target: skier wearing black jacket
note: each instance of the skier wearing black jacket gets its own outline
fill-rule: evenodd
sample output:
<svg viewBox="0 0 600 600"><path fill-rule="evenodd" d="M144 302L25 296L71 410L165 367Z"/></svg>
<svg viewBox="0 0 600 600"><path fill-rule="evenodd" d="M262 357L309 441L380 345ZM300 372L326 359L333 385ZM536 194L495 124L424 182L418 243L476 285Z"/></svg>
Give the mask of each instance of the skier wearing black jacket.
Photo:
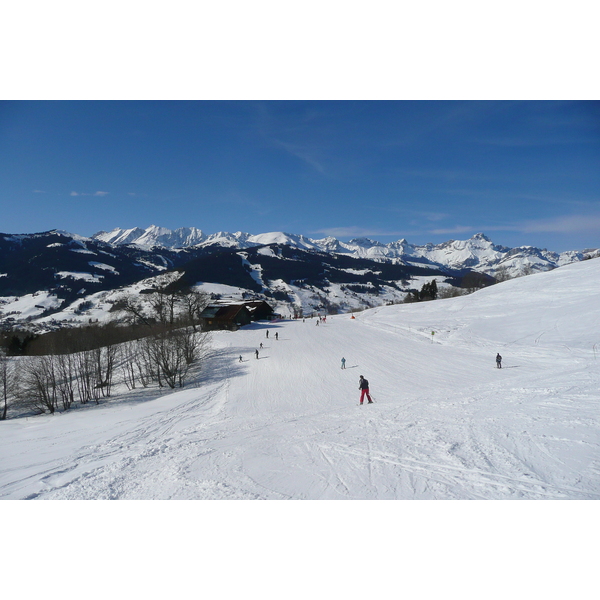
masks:
<svg viewBox="0 0 600 600"><path fill-rule="evenodd" d="M369 383L367 379L360 375L359 382L359 389L361 390L360 405L364 404L363 403L364 397L366 395L368 399L368 403L373 403L369 393Z"/></svg>

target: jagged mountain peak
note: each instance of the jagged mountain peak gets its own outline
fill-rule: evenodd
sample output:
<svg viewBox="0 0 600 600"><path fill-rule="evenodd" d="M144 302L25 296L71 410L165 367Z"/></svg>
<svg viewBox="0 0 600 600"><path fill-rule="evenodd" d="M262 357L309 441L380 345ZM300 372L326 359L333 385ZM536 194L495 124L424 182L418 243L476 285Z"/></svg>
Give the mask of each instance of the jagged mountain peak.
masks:
<svg viewBox="0 0 600 600"><path fill-rule="evenodd" d="M362 237L358 238L351 239L348 243L350 245L354 245L364 247L382 246L382 244L367 237Z"/></svg>
<svg viewBox="0 0 600 600"><path fill-rule="evenodd" d="M201 230L194 227L182 227L174 230L154 225L152 225L144 229L137 227L129 229L116 228L109 232L100 231L92 236L92 238L116 245L127 245L131 244L145 248L160 246L171 248L182 248L196 245L204 241L206 237Z"/></svg>
<svg viewBox="0 0 600 600"><path fill-rule="evenodd" d="M495 245L489 237L482 232L477 233L467 240L451 240L438 244L413 245L402 239L386 244L365 237L355 238L347 242L342 242L331 236L321 239L312 239L303 235L278 231L257 234L221 232L205 235L201 230L194 227L184 227L174 230L152 225L147 228L115 229L110 232L98 232L92 238L116 245L132 245L147 249L158 247L173 249L195 247L219 247L237 249L245 249L261 245L280 244L304 249L336 254L341 254L381 261L400 261L409 264L426 264L455 269L475 269L493 276L500 267L511 276L521 275L525 272L546 270L583 259L584 253L573 251L559 254L528 246L513 248ZM584 254L591 255L589 250Z"/></svg>
<svg viewBox="0 0 600 600"><path fill-rule="evenodd" d="M145 233L145 230L138 227L128 229L116 228L108 232L102 231L93 235L92 238L112 244L119 245L125 245L133 243Z"/></svg>
<svg viewBox="0 0 600 600"><path fill-rule="evenodd" d="M472 240L479 240L487 242L491 244L492 240L483 233L479 232L481 233L477 233L470 238Z"/></svg>

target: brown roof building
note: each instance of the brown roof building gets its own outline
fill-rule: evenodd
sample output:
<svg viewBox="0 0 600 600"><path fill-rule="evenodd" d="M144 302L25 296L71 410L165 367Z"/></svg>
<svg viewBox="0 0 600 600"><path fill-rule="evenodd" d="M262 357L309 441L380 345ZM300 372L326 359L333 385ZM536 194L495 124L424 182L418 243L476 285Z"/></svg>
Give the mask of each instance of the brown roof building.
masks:
<svg viewBox="0 0 600 600"><path fill-rule="evenodd" d="M199 317L201 325L204 331L213 330L230 330L234 331L245 325L253 321L268 319L274 318L274 314L270 305L264 301L250 301L230 304L213 304L206 307Z"/></svg>

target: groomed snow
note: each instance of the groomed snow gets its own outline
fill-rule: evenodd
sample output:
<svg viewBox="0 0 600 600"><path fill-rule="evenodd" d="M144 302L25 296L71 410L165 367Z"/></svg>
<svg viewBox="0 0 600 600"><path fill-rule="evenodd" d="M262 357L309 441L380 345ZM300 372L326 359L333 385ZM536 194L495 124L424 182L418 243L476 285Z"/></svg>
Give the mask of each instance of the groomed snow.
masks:
<svg viewBox="0 0 600 600"><path fill-rule="evenodd" d="M592 260L503 283L468 296L420 304L387 306L351 315L337 315L318 325L315 319L254 324L236 332L214 333L212 354L195 384L174 393L138 390L100 406L0 423L0 499L106 499L600 499L600 340L596 325L600 320L600 261ZM358 406L358 376L369 378L375 404ZM502 370L494 366L497 351L504 357ZM345 371L339 367L342 355L347 359ZM253 353L263 343L258 361Z"/></svg>

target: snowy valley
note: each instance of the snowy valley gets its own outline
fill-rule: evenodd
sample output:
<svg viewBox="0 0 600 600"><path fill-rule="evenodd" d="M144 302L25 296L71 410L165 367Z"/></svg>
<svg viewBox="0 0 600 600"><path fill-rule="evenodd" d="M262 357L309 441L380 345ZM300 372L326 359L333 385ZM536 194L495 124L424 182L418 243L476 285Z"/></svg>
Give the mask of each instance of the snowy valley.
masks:
<svg viewBox="0 0 600 600"><path fill-rule="evenodd" d="M253 323L235 332L213 332L211 352L192 382L179 391L151 388L121 391L97 406L0 422L0 499L363 499L600 500L600 334L600 260L592 259L493 285L469 295L424 303L381 306L358 313L328 316L324 323L312 318ZM358 375L368 378L375 404L358 406ZM497 352L503 357L501 370L493 362Z"/></svg>

